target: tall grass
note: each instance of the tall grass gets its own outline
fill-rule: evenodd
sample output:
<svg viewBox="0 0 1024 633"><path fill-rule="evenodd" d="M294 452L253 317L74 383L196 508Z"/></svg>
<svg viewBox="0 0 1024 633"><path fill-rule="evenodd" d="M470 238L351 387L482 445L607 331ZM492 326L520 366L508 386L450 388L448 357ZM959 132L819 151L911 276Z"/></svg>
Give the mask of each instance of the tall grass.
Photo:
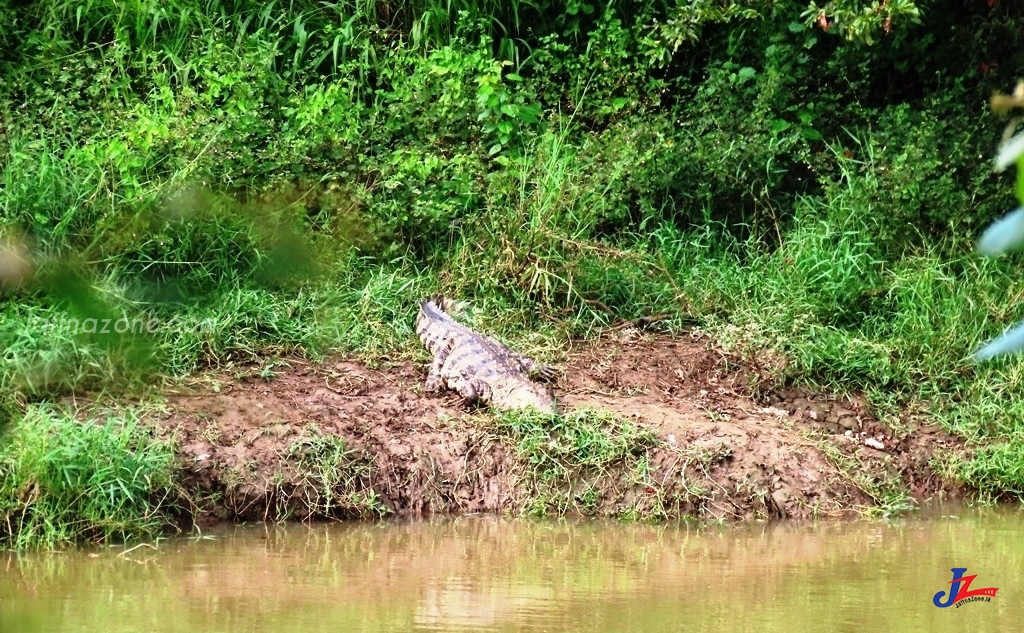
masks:
<svg viewBox="0 0 1024 633"><path fill-rule="evenodd" d="M19 549L30 547L52 547L85 541L122 540L159 535L174 516L179 500L172 476L174 451L171 445L153 439L134 414L104 420L77 421L66 412L50 407L33 406L0 445L0 545Z"/></svg>
<svg viewBox="0 0 1024 633"><path fill-rule="evenodd" d="M31 24L24 48L10 51L15 58L26 52L71 56L90 49L120 46L122 51L111 53L120 71L149 75L163 68L173 69L177 85L185 86L202 74L200 65L189 59L196 43L208 44L229 33L231 45L239 53L247 47L263 47L271 54L263 59L270 69L290 82L307 73L331 74L347 64L361 71L359 79L369 87L375 67L394 39L405 39L416 51L447 45L470 32L487 35L495 42L494 53L519 65L530 55L526 39L549 32L562 21L533 2L461 1L422 0L397 3L375 0L348 0L329 2L306 0L275 1L257 4L224 0L135 0L127 3L108 0L82 2L39 3L18 10L20 19L13 24ZM25 35L12 28L10 36Z"/></svg>

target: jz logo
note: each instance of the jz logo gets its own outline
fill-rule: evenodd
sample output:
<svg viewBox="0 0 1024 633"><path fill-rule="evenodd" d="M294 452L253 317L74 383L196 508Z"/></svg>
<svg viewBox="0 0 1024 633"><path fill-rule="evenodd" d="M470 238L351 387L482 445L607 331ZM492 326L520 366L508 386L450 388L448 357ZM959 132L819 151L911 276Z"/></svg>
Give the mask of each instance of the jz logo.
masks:
<svg viewBox="0 0 1024 633"><path fill-rule="evenodd" d="M953 577L950 583L951 587L948 592L942 591L935 594L933 598L933 603L936 607L945 608L955 605L958 609L963 603L981 601L990 602L991 598L995 596L998 589L993 587L971 590L970 585L977 575L964 576L967 570L966 568L952 568ZM942 600L945 595L946 601Z"/></svg>

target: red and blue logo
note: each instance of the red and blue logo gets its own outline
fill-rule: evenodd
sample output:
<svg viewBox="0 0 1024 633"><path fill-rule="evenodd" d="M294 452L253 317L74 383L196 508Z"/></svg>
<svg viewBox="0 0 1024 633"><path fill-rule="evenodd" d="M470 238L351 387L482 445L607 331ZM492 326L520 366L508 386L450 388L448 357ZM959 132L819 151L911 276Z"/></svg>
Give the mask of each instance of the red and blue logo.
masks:
<svg viewBox="0 0 1024 633"><path fill-rule="evenodd" d="M951 586L948 592L942 590L933 596L933 604L940 608L946 608L954 605L958 608L964 603L981 601L990 602L991 598L995 596L998 589L993 587L973 590L969 587L978 574L966 576L967 568L952 568L953 578L949 583Z"/></svg>

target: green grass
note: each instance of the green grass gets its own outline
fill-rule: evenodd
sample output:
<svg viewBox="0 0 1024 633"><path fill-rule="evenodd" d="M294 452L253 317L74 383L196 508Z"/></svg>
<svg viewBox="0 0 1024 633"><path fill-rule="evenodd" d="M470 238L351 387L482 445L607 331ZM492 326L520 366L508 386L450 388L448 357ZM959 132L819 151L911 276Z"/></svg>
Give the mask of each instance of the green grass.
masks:
<svg viewBox="0 0 1024 633"><path fill-rule="evenodd" d="M538 516L554 515L559 516L572 512L590 514L594 512L601 497L620 494L622 484L628 487L642 483L648 450L658 445L658 439L652 432L627 419L621 419L606 411L576 409L563 415L547 415L529 411L503 412L495 415L496 428L515 445L516 454L523 465L527 482L526 513Z"/></svg>
<svg viewBox="0 0 1024 633"><path fill-rule="evenodd" d="M298 484L301 489L305 485L305 500L309 516L334 517L381 518L390 512L371 487L369 481L371 464L346 446L341 439L323 434L314 429L308 436L293 443L289 451L289 457L295 459L300 472L304 473L304 480Z"/></svg>
<svg viewBox="0 0 1024 633"><path fill-rule="evenodd" d="M169 444L153 439L150 432L139 424L135 412L111 415L105 420L77 421L66 412L53 407L33 406L0 443L0 545L17 549L71 545L85 541L125 541L138 538L151 538L162 533L178 513L180 499L173 480L174 448Z"/></svg>
<svg viewBox="0 0 1024 633"><path fill-rule="evenodd" d="M956 475L988 496L1018 495L1021 439L1019 390L1024 376L1021 361L1015 357L977 366L969 360L970 352L1022 317L1015 307L1023 286L1011 263L986 261L969 252L964 244L947 242L923 246L893 262L884 260L871 240L870 223L842 228L828 220L835 207L818 206L805 210L778 249L770 252L745 244L731 244L727 251L708 256L715 249L697 236L662 231L658 236L681 288L702 315L705 327L727 348L756 366L772 368L779 384L792 381L840 392L864 392L895 425L907 409L925 410L952 433L983 447L962 463Z"/></svg>

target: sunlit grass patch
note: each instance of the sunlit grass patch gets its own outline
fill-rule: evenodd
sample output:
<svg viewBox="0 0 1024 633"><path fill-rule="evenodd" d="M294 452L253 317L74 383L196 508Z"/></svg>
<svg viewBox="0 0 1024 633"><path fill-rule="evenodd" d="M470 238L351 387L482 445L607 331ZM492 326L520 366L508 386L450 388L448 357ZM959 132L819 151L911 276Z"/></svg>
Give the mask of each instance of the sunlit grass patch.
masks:
<svg viewBox="0 0 1024 633"><path fill-rule="evenodd" d="M973 451L971 459L956 463L953 472L966 484L978 490L984 499L993 499L1020 498L1024 497L1024 437L1018 432L1006 440L990 443Z"/></svg>

